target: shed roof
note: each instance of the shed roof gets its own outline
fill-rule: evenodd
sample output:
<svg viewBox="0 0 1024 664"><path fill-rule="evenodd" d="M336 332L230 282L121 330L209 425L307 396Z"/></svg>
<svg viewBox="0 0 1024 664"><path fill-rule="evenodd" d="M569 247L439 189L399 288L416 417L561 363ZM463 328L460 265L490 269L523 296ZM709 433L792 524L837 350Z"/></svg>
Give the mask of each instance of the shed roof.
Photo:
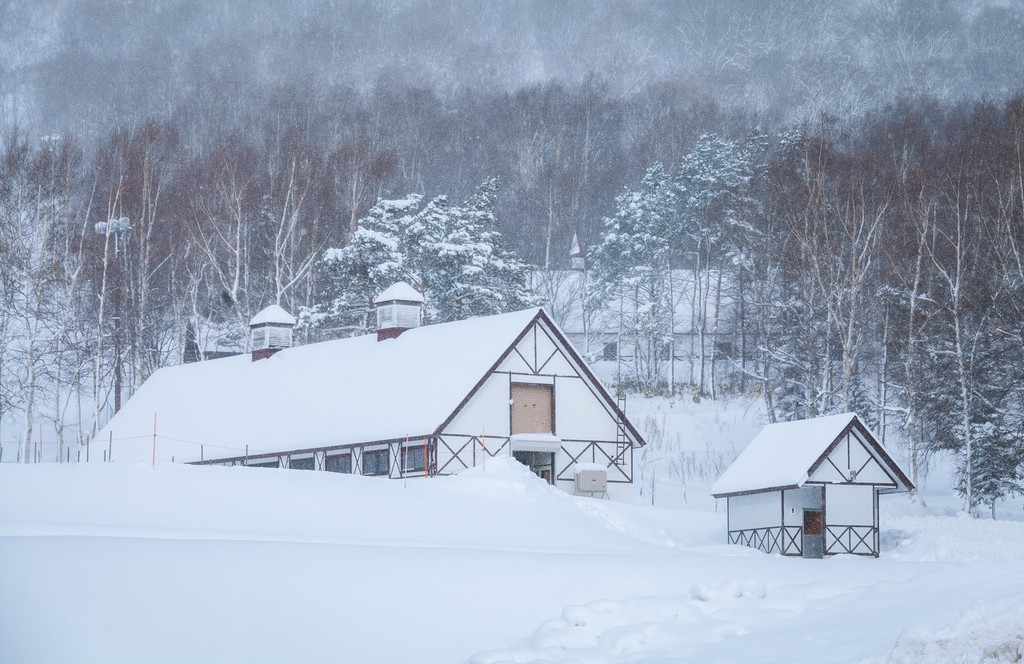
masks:
<svg viewBox="0 0 1024 664"><path fill-rule="evenodd" d="M253 362L248 355L164 368L154 373L109 423L99 432L95 440L105 445L113 439L115 458L148 461L156 416L159 458L183 461L199 460L201 443L207 459L258 453L431 435L542 311L535 308L517 312L411 329L397 338L378 342L375 334L284 349L269 358Z"/></svg>
<svg viewBox="0 0 1024 664"><path fill-rule="evenodd" d="M772 424L765 427L714 484L710 493L717 497L801 486L819 461L829 450L833 443L855 422L870 439L866 442L889 470L898 476L906 485L910 484L901 471L883 450L854 412L823 417Z"/></svg>

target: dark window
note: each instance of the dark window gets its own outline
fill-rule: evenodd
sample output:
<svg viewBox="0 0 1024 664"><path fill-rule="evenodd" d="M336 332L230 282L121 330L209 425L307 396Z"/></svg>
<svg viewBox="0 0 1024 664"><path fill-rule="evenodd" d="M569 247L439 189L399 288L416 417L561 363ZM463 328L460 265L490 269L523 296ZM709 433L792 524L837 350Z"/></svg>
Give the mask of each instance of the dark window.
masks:
<svg viewBox="0 0 1024 664"><path fill-rule="evenodd" d="M276 459L271 461L266 461L250 462L246 464L248 467L271 468L278 468L279 464Z"/></svg>
<svg viewBox="0 0 1024 664"><path fill-rule="evenodd" d="M313 457L306 457L304 458L294 458L290 459L289 466L290 469L310 470L315 470L315 462Z"/></svg>
<svg viewBox="0 0 1024 664"><path fill-rule="evenodd" d="M605 344L603 348L602 359L608 361L613 361L617 360L618 352L617 342L610 342Z"/></svg>
<svg viewBox="0 0 1024 664"><path fill-rule="evenodd" d="M345 473L347 474L352 472L351 455L347 454L337 455L327 456L325 460L325 469L329 472Z"/></svg>
<svg viewBox="0 0 1024 664"><path fill-rule="evenodd" d="M386 448L381 450L368 451L363 454L363 475L389 475L389 452Z"/></svg>
<svg viewBox="0 0 1024 664"><path fill-rule="evenodd" d="M404 447L404 470L411 472L422 472L425 467L425 450L423 445Z"/></svg>

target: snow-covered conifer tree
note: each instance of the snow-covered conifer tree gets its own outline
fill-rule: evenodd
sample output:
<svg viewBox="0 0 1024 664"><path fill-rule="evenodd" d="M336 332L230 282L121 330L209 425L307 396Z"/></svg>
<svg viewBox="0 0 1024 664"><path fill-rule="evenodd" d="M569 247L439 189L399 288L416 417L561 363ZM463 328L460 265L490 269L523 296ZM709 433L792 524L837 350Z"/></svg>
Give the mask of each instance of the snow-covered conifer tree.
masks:
<svg viewBox="0 0 1024 664"><path fill-rule="evenodd" d="M441 322L514 310L537 304L527 287L528 266L505 248L503 238L497 231L494 210L497 200L497 181L492 179L484 182L464 204L452 206L446 196L439 196L422 205L422 198L414 194L397 201L381 200L358 225L346 247L327 250L320 266L328 278L322 300L317 306L300 310L300 319L311 329L333 330L330 336L360 334L373 330L374 320L371 315L375 296L397 280L406 280L424 294L427 320Z"/></svg>

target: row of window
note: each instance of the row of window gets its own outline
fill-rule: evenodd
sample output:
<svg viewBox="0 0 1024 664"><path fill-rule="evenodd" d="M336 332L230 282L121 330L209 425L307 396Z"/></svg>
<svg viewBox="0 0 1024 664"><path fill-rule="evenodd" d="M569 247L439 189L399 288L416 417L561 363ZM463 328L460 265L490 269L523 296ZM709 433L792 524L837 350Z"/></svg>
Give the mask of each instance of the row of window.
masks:
<svg viewBox="0 0 1024 664"><path fill-rule="evenodd" d="M618 359L618 343L613 341L603 344L601 355L601 359L605 361L614 361ZM731 357L733 354L733 343L726 341L719 341L714 344L715 353L719 358L726 357ZM667 358L671 353L672 349L668 343L664 343L658 350L659 359ZM685 356L677 352L676 357L677 360L685 359ZM625 360L627 356L623 356Z"/></svg>
<svg viewBox="0 0 1024 664"><path fill-rule="evenodd" d="M390 467L390 449L381 449L364 452L362 456L362 475L388 475ZM425 467L426 449L422 446L410 446L403 449L403 467L406 472L422 472ZM352 457L350 453L328 455L325 459L325 471L352 474ZM311 456L291 459L289 463L289 469L310 470L315 470L315 459ZM253 462L246 465L253 467L276 468L278 464L277 460L266 462Z"/></svg>

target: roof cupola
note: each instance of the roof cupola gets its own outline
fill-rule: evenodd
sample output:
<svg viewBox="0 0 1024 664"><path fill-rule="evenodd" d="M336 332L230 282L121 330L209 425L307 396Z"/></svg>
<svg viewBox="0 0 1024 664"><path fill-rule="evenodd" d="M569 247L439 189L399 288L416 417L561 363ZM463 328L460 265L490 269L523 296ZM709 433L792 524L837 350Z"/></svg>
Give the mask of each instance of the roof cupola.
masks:
<svg viewBox="0 0 1024 664"><path fill-rule="evenodd" d="M250 330L252 338L252 361L268 358L279 350L291 347L293 340L293 330L297 320L278 305L274 304L267 307L258 313L250 322Z"/></svg>
<svg viewBox="0 0 1024 664"><path fill-rule="evenodd" d="M406 282L400 281L385 290L374 301L377 318L377 337L379 341L398 337L402 332L421 325L424 299L422 295Z"/></svg>

